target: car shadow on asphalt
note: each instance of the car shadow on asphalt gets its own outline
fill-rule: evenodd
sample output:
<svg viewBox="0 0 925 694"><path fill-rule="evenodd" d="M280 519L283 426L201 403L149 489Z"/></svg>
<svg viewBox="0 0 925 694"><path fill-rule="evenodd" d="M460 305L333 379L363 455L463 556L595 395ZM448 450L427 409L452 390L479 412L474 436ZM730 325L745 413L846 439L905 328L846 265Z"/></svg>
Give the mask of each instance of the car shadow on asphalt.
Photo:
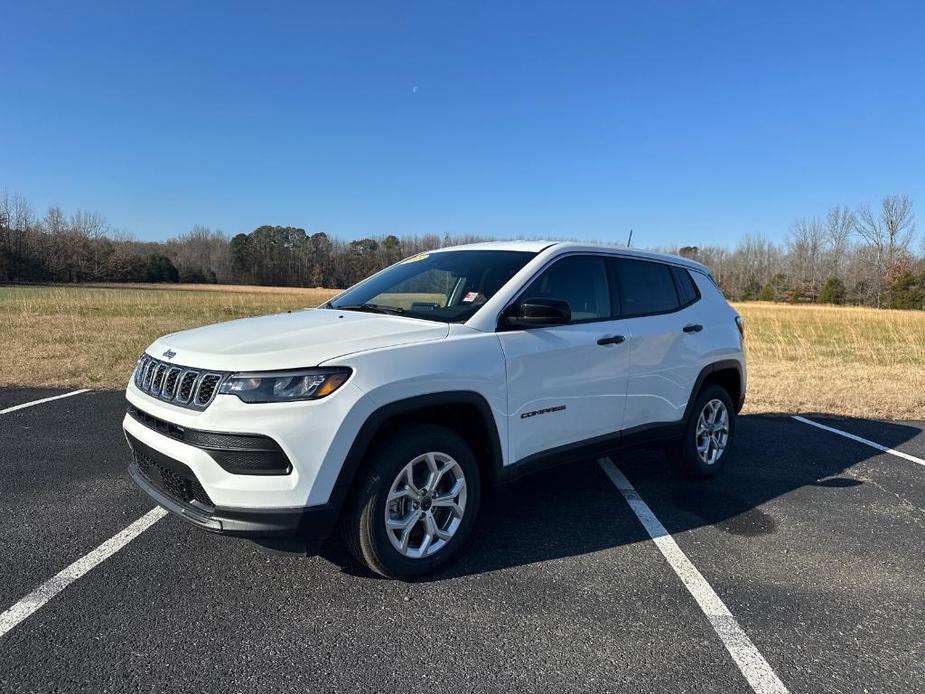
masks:
<svg viewBox="0 0 925 694"><path fill-rule="evenodd" d="M742 415L738 420L737 441L723 472L711 480L689 480L678 477L660 451L645 450L623 451L611 456L672 534L707 526L716 526L733 535L758 536L777 532L776 520L760 507L767 502L802 488L817 487L830 494L847 493L864 482L845 474L854 466L880 454L877 450L792 420L786 415ZM493 492L485 497L471 542L447 568L420 581L439 581L586 554L648 540L648 535L595 461L586 461L537 473ZM896 423L828 417L824 423L851 431L863 429L883 445L895 448L923 432L917 427ZM335 551L324 554L350 572L367 576Z"/></svg>

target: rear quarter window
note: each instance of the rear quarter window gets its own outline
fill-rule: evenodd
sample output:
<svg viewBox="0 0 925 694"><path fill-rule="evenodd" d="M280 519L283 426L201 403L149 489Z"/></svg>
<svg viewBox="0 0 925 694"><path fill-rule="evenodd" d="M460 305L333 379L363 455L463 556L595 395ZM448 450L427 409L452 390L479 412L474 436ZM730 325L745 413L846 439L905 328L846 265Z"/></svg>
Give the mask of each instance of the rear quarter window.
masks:
<svg viewBox="0 0 925 694"><path fill-rule="evenodd" d="M671 270L675 280L681 306L687 306L695 302L700 298L700 294L692 277L687 269L672 265Z"/></svg>

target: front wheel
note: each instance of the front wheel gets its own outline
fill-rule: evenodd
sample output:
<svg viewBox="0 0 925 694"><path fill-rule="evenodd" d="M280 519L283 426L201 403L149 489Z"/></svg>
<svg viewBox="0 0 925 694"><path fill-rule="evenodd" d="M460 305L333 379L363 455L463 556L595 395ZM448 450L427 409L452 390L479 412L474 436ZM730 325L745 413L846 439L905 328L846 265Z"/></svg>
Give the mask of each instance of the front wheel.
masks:
<svg viewBox="0 0 925 694"><path fill-rule="evenodd" d="M708 385L697 397L686 424L682 439L668 450L669 458L676 469L684 476L704 478L713 477L721 471L728 457L735 433L735 411L730 396L725 389L717 385Z"/></svg>
<svg viewBox="0 0 925 694"><path fill-rule="evenodd" d="M428 573L447 563L465 542L471 532L478 511L481 491L478 467L471 449L462 438L449 429L429 425L412 428L393 438L369 458L343 523L342 532L347 546L356 559L378 574L391 578L408 579Z"/></svg>

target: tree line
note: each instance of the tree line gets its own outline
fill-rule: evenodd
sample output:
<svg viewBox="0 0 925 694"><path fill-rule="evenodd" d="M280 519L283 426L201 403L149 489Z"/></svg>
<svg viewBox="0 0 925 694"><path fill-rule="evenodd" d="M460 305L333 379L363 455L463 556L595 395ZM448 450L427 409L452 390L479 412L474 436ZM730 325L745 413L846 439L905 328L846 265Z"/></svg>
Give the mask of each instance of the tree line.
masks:
<svg viewBox="0 0 925 694"><path fill-rule="evenodd" d="M44 216L38 216L24 197L4 191L0 195L0 282L162 282L242 284L344 288L403 258L440 247L487 240L476 236L422 235L398 237L391 235L344 241L320 232L310 234L298 227L265 225L233 236L202 226L194 226L190 231L164 241L139 241L123 230L112 228L103 216L95 212L78 211L69 215L57 207L50 208Z"/></svg>
<svg viewBox="0 0 925 694"><path fill-rule="evenodd" d="M233 236L200 225L167 241L139 241L123 230L115 229L97 212L78 211L69 215L55 206L39 217L22 196L4 191L0 196L0 282L183 282L344 288L405 257L439 247L487 240L477 236L374 236L348 241L298 227L265 225ZM733 247L689 245L664 249L706 263L726 295L733 300L839 303L901 308L925 308L925 261L918 249L913 204L907 195L886 196L877 206L833 207L823 216L795 220L783 243L775 243L760 235L746 235Z"/></svg>
<svg viewBox="0 0 925 694"><path fill-rule="evenodd" d="M841 205L833 207L823 216L797 219L790 227L784 243L775 243L760 235L745 235L733 249L714 246L684 246L668 250L695 259L709 266L720 287L733 300L748 300L846 304L908 309L925 309L925 262L920 251L925 249L925 238L918 249L913 202L907 195L884 197L877 206L863 204L854 209Z"/></svg>

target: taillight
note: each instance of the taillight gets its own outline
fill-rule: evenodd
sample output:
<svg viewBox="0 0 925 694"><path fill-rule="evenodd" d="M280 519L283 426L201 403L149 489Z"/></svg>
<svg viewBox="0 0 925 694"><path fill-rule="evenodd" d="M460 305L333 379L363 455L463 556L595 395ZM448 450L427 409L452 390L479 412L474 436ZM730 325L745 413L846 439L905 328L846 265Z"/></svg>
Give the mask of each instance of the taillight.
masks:
<svg viewBox="0 0 925 694"><path fill-rule="evenodd" d="M744 321L742 317L737 314L735 318L736 325L742 339L744 340L745 335L744 334Z"/></svg>

